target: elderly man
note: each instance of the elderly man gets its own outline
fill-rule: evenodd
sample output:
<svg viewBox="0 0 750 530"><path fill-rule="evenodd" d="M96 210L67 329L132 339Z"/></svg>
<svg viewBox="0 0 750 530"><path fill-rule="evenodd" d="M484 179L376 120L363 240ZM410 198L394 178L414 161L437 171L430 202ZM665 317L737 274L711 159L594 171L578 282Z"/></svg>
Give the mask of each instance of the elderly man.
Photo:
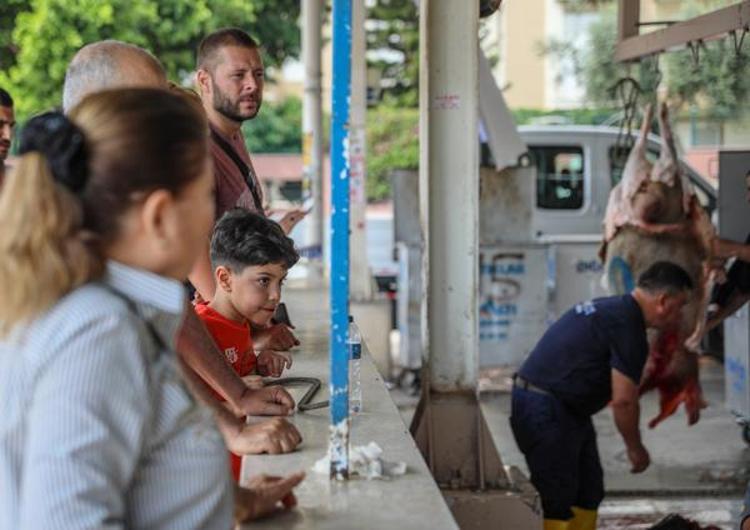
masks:
<svg viewBox="0 0 750 530"><path fill-rule="evenodd" d="M13 100L8 92L0 87L0 186L5 176L6 168L5 161L9 154L12 142L13 132L15 126L14 105Z"/></svg>
<svg viewBox="0 0 750 530"><path fill-rule="evenodd" d="M227 399L238 416L251 415L286 415L294 408L294 401L282 387L268 387L254 390L247 387L231 368L194 312L189 310L177 341L177 346L182 360L190 369L184 371L194 390L216 410L219 425L230 449L239 454L270 452L277 453L292 451L302 440L296 428L284 419L278 418L249 426L225 409L209 392L201 378ZM72 60L66 73L63 98L64 110L69 110L90 93L109 88L139 86L168 88L166 75L158 60L146 51L136 46L116 41L102 41L84 46Z"/></svg>

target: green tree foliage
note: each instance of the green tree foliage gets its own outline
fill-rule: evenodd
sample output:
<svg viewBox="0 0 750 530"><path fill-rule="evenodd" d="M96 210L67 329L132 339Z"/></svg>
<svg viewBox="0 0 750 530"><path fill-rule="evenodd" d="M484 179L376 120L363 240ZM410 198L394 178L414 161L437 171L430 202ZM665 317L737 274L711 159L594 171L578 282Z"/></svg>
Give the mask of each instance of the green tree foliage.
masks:
<svg viewBox="0 0 750 530"><path fill-rule="evenodd" d="M369 200L381 200L391 196L391 187L389 177L390 171L396 169L417 169L419 161L419 144L418 131L419 111L415 108L405 108L385 103L368 111L367 124L367 195Z"/></svg>
<svg viewBox="0 0 750 530"><path fill-rule="evenodd" d="M299 33L296 23L299 12L299 0L2 0L0 10L0 36L7 37L12 26L12 33L11 44L0 47L0 85L7 87L17 100L17 113L22 117L60 104L62 83L68 62L81 46L102 39L118 39L138 45L150 50L163 62L171 78L177 81L184 80L193 68L195 50L200 39L207 33L224 26L239 26L255 36L264 46L268 62L278 66L286 56L297 56L299 51Z"/></svg>
<svg viewBox="0 0 750 530"><path fill-rule="evenodd" d="M656 100L659 77L657 65L663 73L663 89L673 105L680 108L697 103L705 110L705 116L723 120L743 113L750 89L750 72L746 69L750 47L746 42L744 52L738 55L734 49L734 40L730 37L722 40L712 41L701 47L697 64L691 51L687 49L665 54L658 58L646 58L636 65L630 66L617 63L613 60L616 42L616 12L612 8L603 10L601 19L592 26L588 46L582 51L576 50L565 41L554 41L547 44L543 52L571 58L575 66L574 70L585 87L588 103L597 106L615 108L621 104L613 88L615 81L629 75L638 80L643 92L641 101ZM682 18L688 18L726 4L723 0L711 2L690 2L685 5Z"/></svg>
<svg viewBox="0 0 750 530"><path fill-rule="evenodd" d="M750 73L747 68L748 64L748 51L739 54L735 52L735 46L732 38L710 42L698 52L698 63L689 50L679 52L670 57L667 66L670 96L680 107L697 102L705 117L723 121L738 117L744 113L750 92ZM750 49L746 44L746 50Z"/></svg>
<svg viewBox="0 0 750 530"><path fill-rule="evenodd" d="M384 94L384 99L403 106L416 108L418 104L419 52L419 33L418 10L414 0L379 0L369 8L367 27L367 44L369 52L369 67L381 72L381 84Z"/></svg>
<svg viewBox="0 0 750 530"><path fill-rule="evenodd" d="M261 110L253 120L246 121L243 125L243 132L248 149L252 153L301 153L301 133L302 103L300 99L295 97L290 97L278 103L264 103Z"/></svg>
<svg viewBox="0 0 750 530"><path fill-rule="evenodd" d="M522 125L531 124L540 118L545 117L550 121L551 116L558 119L555 123L575 125L602 125L613 117L613 109L607 108L556 109L558 110L521 108L512 109L512 114L516 125Z"/></svg>
<svg viewBox="0 0 750 530"><path fill-rule="evenodd" d="M4 71L12 65L17 49L12 40L12 35L16 17L18 13L28 8L29 0L5 0L0 3L0 71Z"/></svg>

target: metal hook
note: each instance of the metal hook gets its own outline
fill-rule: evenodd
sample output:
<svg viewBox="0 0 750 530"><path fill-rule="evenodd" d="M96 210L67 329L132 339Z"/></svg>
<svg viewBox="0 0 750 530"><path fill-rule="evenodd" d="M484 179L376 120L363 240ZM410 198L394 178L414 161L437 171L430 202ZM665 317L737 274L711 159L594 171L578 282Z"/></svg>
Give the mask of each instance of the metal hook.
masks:
<svg viewBox="0 0 750 530"><path fill-rule="evenodd" d="M627 155L634 142L632 130L633 122L637 113L637 107L638 99L641 93L641 88L638 82L630 76L619 80L617 84L612 88L613 93L618 96L622 104L622 109L623 117L619 129L617 138L615 144L615 157L619 166L624 165Z"/></svg>
<svg viewBox="0 0 750 530"><path fill-rule="evenodd" d="M733 38L736 56L740 56L745 37L749 30L748 26L743 26L742 33L738 41L737 30L733 30L730 32Z"/></svg>
<svg viewBox="0 0 750 530"><path fill-rule="evenodd" d="M651 56L652 64L652 71L655 77L655 82L654 89L657 89L659 87L663 77L663 74L660 68L660 54L656 53Z"/></svg>
<svg viewBox="0 0 750 530"><path fill-rule="evenodd" d="M700 64L700 50L704 45L703 40L698 40L694 42L690 41L687 45L691 52L693 63L693 69L698 71Z"/></svg>

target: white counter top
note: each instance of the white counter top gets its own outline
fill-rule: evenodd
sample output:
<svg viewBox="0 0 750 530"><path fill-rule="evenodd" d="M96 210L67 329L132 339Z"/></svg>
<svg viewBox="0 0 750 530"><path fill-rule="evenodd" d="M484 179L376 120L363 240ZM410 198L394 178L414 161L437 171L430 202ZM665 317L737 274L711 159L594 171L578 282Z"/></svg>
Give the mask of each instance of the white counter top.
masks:
<svg viewBox="0 0 750 530"><path fill-rule="evenodd" d="M242 480L261 474L285 475L303 469L308 475L296 490L299 505L295 510L247 525L246 528L287 528L366 529L399 528L440 530L458 528L444 500L377 371L365 351L362 360L362 382L364 411L352 419L351 445L364 445L374 440L383 450L385 460L406 462L408 467L406 475L386 481L355 478L346 483L330 483L328 476L312 472L312 466L327 453L329 423L328 408L299 413L290 418L301 432L304 441L296 452L285 455L248 456L243 459ZM328 363L327 326L308 327L297 332L303 345L294 357L294 367L284 376L313 377L320 378L324 385L312 401L328 399ZM289 388L296 400L301 396L305 388Z"/></svg>

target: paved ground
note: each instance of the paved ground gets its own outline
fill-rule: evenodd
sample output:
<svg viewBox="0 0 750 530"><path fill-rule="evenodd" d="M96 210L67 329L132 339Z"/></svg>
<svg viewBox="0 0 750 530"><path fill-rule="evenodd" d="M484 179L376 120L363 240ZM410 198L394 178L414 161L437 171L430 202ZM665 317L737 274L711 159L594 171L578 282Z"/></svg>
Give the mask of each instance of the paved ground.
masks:
<svg viewBox="0 0 750 530"><path fill-rule="evenodd" d="M610 413L607 409L595 417L608 494L607 499L601 509L600 528L615 530L626 529L647 529L666 515L675 512L691 518L705 525L712 524L728 529L735 529L745 485L750 477L750 453L731 414L724 409L723 368L717 363L706 359L703 365L701 379L709 407L704 410L700 422L692 427L687 427L684 412L680 411L654 429L644 432L644 442L650 451L653 463L648 471L640 475L633 475L629 473L622 443L615 429ZM497 446L505 463L525 469L523 458L517 449L508 425L510 399L507 392L488 392L483 395L483 409ZM291 289L284 295L289 303L292 319L306 319L325 310L325 293ZM394 388L391 394L408 426L418 400L403 389ZM642 398L644 420L656 415L657 405L655 393Z"/></svg>
<svg viewBox="0 0 750 530"><path fill-rule="evenodd" d="M651 453L652 465L645 473L638 475L629 473L624 447L614 425L610 410L606 409L595 417L600 453L605 473L607 488L611 493L632 494L638 492L653 494L682 492L686 494L741 494L748 480L747 472L750 462L750 452L732 415L723 407L723 366L707 358L702 365L701 380L709 406L702 413L700 422L691 427L686 426L686 418L682 409L652 430L644 427L643 435L644 443ZM493 393L484 395L483 407L492 431L507 463L523 466L523 459L517 450L507 421L511 401L508 393ZM656 415L658 407L656 393L650 393L642 398L642 425L650 418Z"/></svg>
<svg viewBox="0 0 750 530"><path fill-rule="evenodd" d="M709 406L704 411L698 424L688 428L682 410L652 430L644 431L644 442L651 452L652 467L643 474L633 475L629 473L623 445L613 423L610 411L606 410L594 417L608 492L607 499L601 509L600 528L615 530L624 529L647 529L670 513L679 513L705 525L713 524L726 529L735 528L750 467L750 450L742 440L740 430L733 417L723 406L723 366L707 358L702 365L702 383ZM526 471L525 462L514 441L509 427L510 397L507 392L488 392L483 395L483 410L504 463L517 466ZM417 400L399 388L391 393L408 424ZM655 393L642 398L643 419L655 416L658 406Z"/></svg>

